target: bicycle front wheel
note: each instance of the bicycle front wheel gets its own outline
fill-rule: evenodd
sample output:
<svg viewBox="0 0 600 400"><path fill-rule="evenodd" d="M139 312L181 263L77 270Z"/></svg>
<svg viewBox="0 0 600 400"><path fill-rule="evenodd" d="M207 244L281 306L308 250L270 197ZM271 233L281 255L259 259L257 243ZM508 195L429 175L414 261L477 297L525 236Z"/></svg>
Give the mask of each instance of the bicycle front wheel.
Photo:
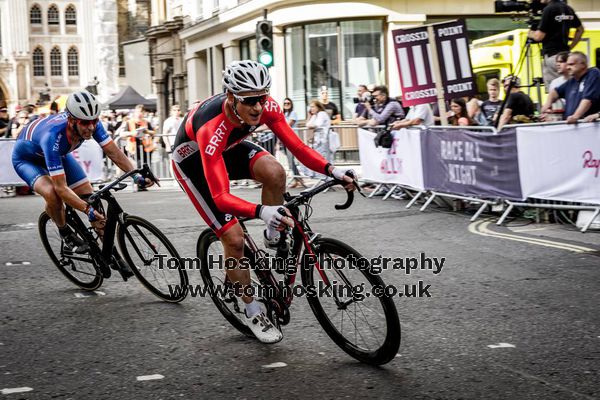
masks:
<svg viewBox="0 0 600 400"><path fill-rule="evenodd" d="M119 247L121 253L140 282L152 293L164 301L176 303L182 301L188 294L188 277L180 258L174 246L158 228L143 218L127 215L123 224L120 224L117 232Z"/></svg>
<svg viewBox="0 0 600 400"><path fill-rule="evenodd" d="M250 329L245 323L244 314L245 306L240 298L234 294L231 281L227 278L226 269L222 262L217 261L224 259L224 248L216 234L212 230L208 229L201 233L197 243L197 255L200 260L201 270L201 275L208 292L217 308L229 323L242 333L250 337L254 337Z"/></svg>
<svg viewBox="0 0 600 400"><path fill-rule="evenodd" d="M392 298L373 296L372 289L376 286L383 288L383 282L380 277L369 272L368 268L359 268L358 261L362 256L351 247L335 239L321 238L312 245L322 274L314 263L309 262L307 257L303 257L303 262L301 271L303 284L307 289L307 299L311 308L317 319L331 339L344 351L359 361L374 365L384 364L392 360L397 354L401 342L400 323L396 308Z"/></svg>
<svg viewBox="0 0 600 400"><path fill-rule="evenodd" d="M103 277L95 266L93 261L89 254L75 254L65 249L64 243L56 225L47 213L43 211L38 220L38 228L41 241L47 253L52 261L62 274L81 289L91 291L98 289L103 284Z"/></svg>

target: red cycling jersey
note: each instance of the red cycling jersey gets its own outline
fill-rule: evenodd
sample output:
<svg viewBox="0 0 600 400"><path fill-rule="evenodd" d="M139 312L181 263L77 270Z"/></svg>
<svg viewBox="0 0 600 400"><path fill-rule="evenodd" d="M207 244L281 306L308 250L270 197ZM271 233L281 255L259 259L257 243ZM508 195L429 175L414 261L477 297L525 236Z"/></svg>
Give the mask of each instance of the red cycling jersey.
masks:
<svg viewBox="0 0 600 400"><path fill-rule="evenodd" d="M185 116L177 135L174 148L186 142L191 141L197 142L201 159L207 182L215 203L220 211L237 216L253 218L259 216L260 205L249 202L231 194L227 169L223 157L223 153L241 142L259 126L265 123L301 163L312 170L328 174L327 170L329 163L320 154L303 143L289 125L276 101L269 96L263 106L263 110L258 126L243 125L240 127L236 126L225 116L226 94L222 93L214 96L197 105ZM185 146L180 150L186 150Z"/></svg>

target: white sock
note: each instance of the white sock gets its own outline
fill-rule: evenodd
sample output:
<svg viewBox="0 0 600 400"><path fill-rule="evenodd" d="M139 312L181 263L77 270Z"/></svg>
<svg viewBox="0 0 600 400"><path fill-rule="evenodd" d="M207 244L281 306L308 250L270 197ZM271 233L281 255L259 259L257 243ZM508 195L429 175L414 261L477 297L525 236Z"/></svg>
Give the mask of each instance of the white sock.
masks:
<svg viewBox="0 0 600 400"><path fill-rule="evenodd" d="M268 227L265 230L265 235L266 237L269 241L278 240L280 235L280 232L275 229Z"/></svg>
<svg viewBox="0 0 600 400"><path fill-rule="evenodd" d="M262 311L258 302L254 299L251 303L245 304L245 313L248 318L251 318L261 313Z"/></svg>

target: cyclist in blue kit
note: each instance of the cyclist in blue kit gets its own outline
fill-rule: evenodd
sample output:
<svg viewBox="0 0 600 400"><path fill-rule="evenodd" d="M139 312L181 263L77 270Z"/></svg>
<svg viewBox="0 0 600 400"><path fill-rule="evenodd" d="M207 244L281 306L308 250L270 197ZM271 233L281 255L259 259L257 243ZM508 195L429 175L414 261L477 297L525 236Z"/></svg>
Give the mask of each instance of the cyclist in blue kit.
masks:
<svg viewBox="0 0 600 400"><path fill-rule="evenodd" d="M101 232L105 222L99 202L91 206L84 200L93 193L91 183L82 168L71 153L86 140L93 138L102 148L105 154L123 171L128 172L136 168L116 145L99 122L100 105L94 95L86 91L79 91L69 94L64 112L38 119L28 125L18 136L12 155L13 166L18 175L37 193L43 197L46 203L46 211L57 226L66 246L75 252L82 253L88 250L88 245L74 233L66 223L63 202L75 209L85 213L95 229ZM153 183L137 174L133 179L139 184L149 186Z"/></svg>

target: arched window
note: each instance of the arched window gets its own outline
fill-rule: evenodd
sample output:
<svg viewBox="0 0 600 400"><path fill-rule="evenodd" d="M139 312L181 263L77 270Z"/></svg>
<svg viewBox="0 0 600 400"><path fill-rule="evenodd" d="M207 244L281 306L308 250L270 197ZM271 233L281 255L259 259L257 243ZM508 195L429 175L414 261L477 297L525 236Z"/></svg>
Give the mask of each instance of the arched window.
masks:
<svg viewBox="0 0 600 400"><path fill-rule="evenodd" d="M72 5L68 5L65 10L65 24L68 25L76 25L77 23L77 15L75 7Z"/></svg>
<svg viewBox="0 0 600 400"><path fill-rule="evenodd" d="M35 4L31 7L30 12L30 23L33 24L41 24L42 22L42 14L40 6L36 4Z"/></svg>
<svg viewBox="0 0 600 400"><path fill-rule="evenodd" d="M59 47L55 47L51 50L50 55L50 72L51 76L62 76L62 62L61 51Z"/></svg>
<svg viewBox="0 0 600 400"><path fill-rule="evenodd" d="M38 47L33 50L32 56L33 70L33 75L37 77L41 76L45 76L45 72L44 55L43 49L40 47Z"/></svg>
<svg viewBox="0 0 600 400"><path fill-rule="evenodd" d="M76 47L71 47L68 51L67 57L68 65L68 75L71 76L79 76L79 72L78 51Z"/></svg>
<svg viewBox="0 0 600 400"><path fill-rule="evenodd" d="M48 25L59 25L59 11L57 6L53 4L48 8L47 16L48 14Z"/></svg>

